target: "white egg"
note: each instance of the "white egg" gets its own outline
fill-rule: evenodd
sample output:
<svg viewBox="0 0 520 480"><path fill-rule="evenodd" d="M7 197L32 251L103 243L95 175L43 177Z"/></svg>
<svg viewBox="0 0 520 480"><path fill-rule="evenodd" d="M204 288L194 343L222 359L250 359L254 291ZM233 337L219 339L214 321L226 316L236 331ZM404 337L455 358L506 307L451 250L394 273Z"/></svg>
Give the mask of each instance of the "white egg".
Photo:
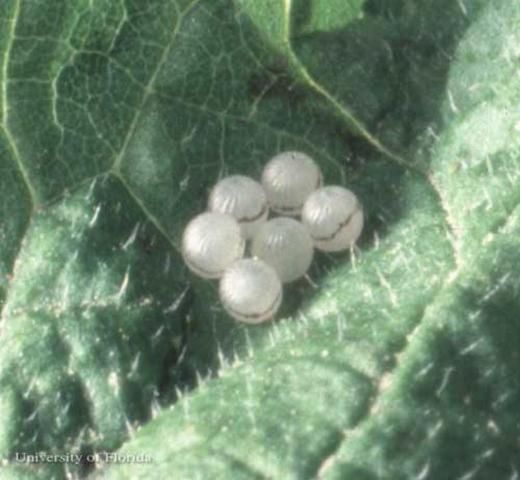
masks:
<svg viewBox="0 0 520 480"><path fill-rule="evenodd" d="M294 219L285 217L276 217L263 224L252 241L251 250L252 255L261 259L273 267L283 283L291 282L303 276L308 269L312 261L314 252L312 240L307 230L302 223Z"/></svg>
<svg viewBox="0 0 520 480"><path fill-rule="evenodd" d="M266 193L268 202L272 210L278 213L287 215L296 216L300 214L304 203L309 194L321 186L322 182L322 175L320 170L316 163L310 157L303 153L295 151L288 151L276 155L267 163L263 171L261 182Z"/></svg>
<svg viewBox="0 0 520 480"><path fill-rule="evenodd" d="M363 226L363 209L355 194L349 190L340 186L325 186L312 193L305 202L302 212L302 221L309 231L316 247L321 250L332 252L346 250L355 244L361 233Z"/></svg>
<svg viewBox="0 0 520 480"><path fill-rule="evenodd" d="M274 269L259 259L242 259L233 263L230 267L226 269L220 281L219 290L220 298L224 308L232 317L240 321L253 324L262 322L273 317L278 310L282 300L282 288L281 283Z"/></svg>
<svg viewBox="0 0 520 480"><path fill-rule="evenodd" d="M206 278L219 278L230 264L243 256L246 242L242 236L240 227L237 222L232 216L216 212L205 212L192 219L184 230L182 241L182 254L185 262L189 269L199 276Z"/></svg>
<svg viewBox="0 0 520 480"><path fill-rule="evenodd" d="M266 221L268 214L268 208L266 195L260 183L246 176L240 175L232 175L221 180L214 186L210 194L208 205L209 210L217 212L230 214L237 220L241 227L245 239L252 238L262 223Z"/></svg>

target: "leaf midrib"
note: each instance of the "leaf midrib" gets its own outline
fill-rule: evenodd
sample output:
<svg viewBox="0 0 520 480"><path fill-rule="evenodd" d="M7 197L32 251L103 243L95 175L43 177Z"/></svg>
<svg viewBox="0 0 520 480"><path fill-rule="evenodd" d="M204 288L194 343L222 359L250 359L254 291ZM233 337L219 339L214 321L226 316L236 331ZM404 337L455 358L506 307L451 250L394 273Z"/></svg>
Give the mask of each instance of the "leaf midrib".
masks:
<svg viewBox="0 0 520 480"><path fill-rule="evenodd" d="M12 49L14 42L16 29L20 13L21 0L15 0L12 17L8 22L11 25L7 35L7 41L4 53L1 70L2 74L1 82L2 112L0 125L6 138L14 159L16 167L19 171L29 195L33 208L38 202L38 195L31 182L29 174L22 160L16 143L8 127L8 109L9 111L7 86L8 70Z"/></svg>

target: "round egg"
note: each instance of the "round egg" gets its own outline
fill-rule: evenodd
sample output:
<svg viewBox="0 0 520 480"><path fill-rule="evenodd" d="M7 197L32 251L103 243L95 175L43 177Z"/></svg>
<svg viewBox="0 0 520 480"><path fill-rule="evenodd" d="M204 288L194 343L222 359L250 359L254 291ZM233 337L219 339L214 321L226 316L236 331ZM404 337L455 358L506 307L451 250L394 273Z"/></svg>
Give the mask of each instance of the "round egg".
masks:
<svg viewBox="0 0 520 480"><path fill-rule="evenodd" d="M302 223L294 219L286 217L276 217L263 224L253 239L251 246L251 254L267 263L273 267L283 283L291 282L303 276L307 271L313 259L313 242L307 230Z"/></svg>
<svg viewBox="0 0 520 480"><path fill-rule="evenodd" d="M311 157L301 152L293 151L288 151L275 155L266 165L262 174L261 182L267 196L267 200L271 209L278 213L287 215L296 216L300 214L304 203L309 194L321 186L322 180L322 175L318 166Z"/></svg>
<svg viewBox="0 0 520 480"><path fill-rule="evenodd" d="M274 269L261 260L257 259L242 259L235 262L226 269L220 281L219 290L220 299L225 310L235 319L244 322L253 324L265 321L273 317L279 309L282 299L282 285Z"/></svg>
<svg viewBox="0 0 520 480"><path fill-rule="evenodd" d="M241 227L243 235L247 239L251 238L258 230L262 223L266 221L268 214L268 208L266 195L260 183L246 176L240 175L233 175L222 179L212 189L209 197L208 206L208 210L232 215L237 221Z"/></svg>
<svg viewBox="0 0 520 480"><path fill-rule="evenodd" d="M230 264L243 256L246 242L242 236L240 226L232 216L216 212L205 212L192 219L184 230L182 240L182 255L188 268L196 274L204 278L219 278Z"/></svg>
<svg viewBox="0 0 520 480"><path fill-rule="evenodd" d="M363 209L355 194L346 188L339 186L325 186L312 193L305 202L302 212L302 221L308 230L316 248L329 252L335 252L349 249L358 240L363 228Z"/></svg>

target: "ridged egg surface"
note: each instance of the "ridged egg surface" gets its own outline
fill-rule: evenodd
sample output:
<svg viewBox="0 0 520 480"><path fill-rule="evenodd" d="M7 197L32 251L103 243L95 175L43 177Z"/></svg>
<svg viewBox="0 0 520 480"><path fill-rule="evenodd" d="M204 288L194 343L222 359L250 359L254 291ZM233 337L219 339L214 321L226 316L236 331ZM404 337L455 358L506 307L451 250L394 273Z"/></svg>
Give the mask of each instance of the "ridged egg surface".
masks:
<svg viewBox="0 0 520 480"><path fill-rule="evenodd" d="M208 206L209 210L232 215L240 225L245 238L251 238L257 232L259 227L266 221L268 214L268 208L266 195L260 183L246 176L240 175L233 175L224 178L217 183L212 189L209 197Z"/></svg>
<svg viewBox="0 0 520 480"><path fill-rule="evenodd" d="M339 186L325 186L312 193L305 202L302 212L302 222L307 228L313 240L315 247L323 251L335 252L349 249L358 240L363 228L363 209L355 194L346 188Z"/></svg>
<svg viewBox="0 0 520 480"><path fill-rule="evenodd" d="M307 271L312 261L314 252L313 243L307 230L302 223L292 218L284 217L276 217L264 223L253 240L251 246L251 254L263 260L275 269L283 283L291 282L303 276Z"/></svg>
<svg viewBox="0 0 520 480"><path fill-rule="evenodd" d="M297 216L300 214L304 203L309 194L321 186L322 180L322 175L318 166L311 157L301 152L293 151L288 151L276 155L267 163L263 171L261 183L266 193L268 202L271 209L276 212L284 215Z"/></svg>
<svg viewBox="0 0 520 480"><path fill-rule="evenodd" d="M224 308L233 318L246 323L260 323L273 317L278 310L282 300L282 287L279 279L274 269L259 259L242 259L233 263L225 272L220 281L219 290L220 299Z"/></svg>
<svg viewBox="0 0 520 480"><path fill-rule="evenodd" d="M216 212L205 212L192 219L184 230L182 241L182 254L187 267L196 274L204 278L219 278L230 264L244 256L245 242L239 224L232 216Z"/></svg>

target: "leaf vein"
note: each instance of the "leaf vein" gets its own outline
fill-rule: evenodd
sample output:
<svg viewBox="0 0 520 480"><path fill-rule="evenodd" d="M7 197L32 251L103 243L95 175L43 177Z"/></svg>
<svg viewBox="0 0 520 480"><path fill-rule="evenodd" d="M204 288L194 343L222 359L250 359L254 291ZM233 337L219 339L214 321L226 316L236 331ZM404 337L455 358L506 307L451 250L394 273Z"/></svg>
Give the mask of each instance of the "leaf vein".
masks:
<svg viewBox="0 0 520 480"><path fill-rule="evenodd" d="M8 127L8 91L7 87L8 81L8 72L12 49L14 41L17 24L20 14L21 0L15 0L13 12L10 22L10 28L7 37L7 41L2 64L2 89L1 93L2 99L2 118L1 125L13 155L16 166L20 173L28 191L33 205L37 203L38 196L34 187L31 182L28 172L22 160L14 138Z"/></svg>
<svg viewBox="0 0 520 480"><path fill-rule="evenodd" d="M140 104L137 108L131 122L120 151L113 161L112 170L116 172L119 172L124 157L132 139L145 105L153 90L154 85L161 70L165 63L179 33L184 18L200 0L193 0L188 6L178 20L169 43L165 48L144 90L143 96Z"/></svg>

